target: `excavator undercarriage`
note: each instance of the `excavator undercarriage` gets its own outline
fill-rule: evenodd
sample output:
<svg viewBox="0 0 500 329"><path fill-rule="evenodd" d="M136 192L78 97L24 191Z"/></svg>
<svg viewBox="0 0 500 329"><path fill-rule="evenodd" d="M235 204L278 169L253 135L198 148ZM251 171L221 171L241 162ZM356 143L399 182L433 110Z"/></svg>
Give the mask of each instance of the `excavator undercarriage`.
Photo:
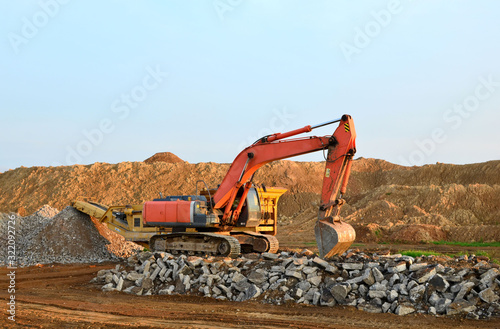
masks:
<svg viewBox="0 0 500 329"><path fill-rule="evenodd" d="M151 238L149 244L150 248L154 251L166 251L174 254L183 253L190 255L201 254L206 254L216 256L232 257L235 258L240 254L241 250L240 244L238 240L232 236L210 233L169 233L171 234L160 235L156 235Z"/></svg>

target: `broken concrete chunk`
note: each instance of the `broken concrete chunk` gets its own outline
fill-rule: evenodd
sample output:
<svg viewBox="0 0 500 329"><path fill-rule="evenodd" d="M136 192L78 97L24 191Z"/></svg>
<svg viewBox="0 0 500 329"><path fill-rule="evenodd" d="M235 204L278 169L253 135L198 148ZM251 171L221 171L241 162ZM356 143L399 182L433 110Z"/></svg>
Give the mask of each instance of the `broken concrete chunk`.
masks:
<svg viewBox="0 0 500 329"><path fill-rule="evenodd" d="M189 256L186 260L187 265L195 268L201 266L204 262L203 258L196 256Z"/></svg>
<svg viewBox="0 0 500 329"><path fill-rule="evenodd" d="M401 304L396 308L395 313L396 314L402 316L410 314L415 312L417 310L412 305L406 304Z"/></svg>
<svg viewBox="0 0 500 329"><path fill-rule="evenodd" d="M467 313L475 311L477 307L471 303L465 300L461 299L462 300L457 300L453 302L446 307L446 314L449 315L454 315L462 313Z"/></svg>
<svg viewBox="0 0 500 329"><path fill-rule="evenodd" d="M392 303L393 302L397 300L399 295L396 290L390 290L387 294L387 300Z"/></svg>
<svg viewBox="0 0 500 329"><path fill-rule="evenodd" d="M390 267L387 269L389 273L398 273L402 272L406 270L406 262L402 261L391 267Z"/></svg>
<svg viewBox="0 0 500 329"><path fill-rule="evenodd" d="M279 255L274 253L262 253L261 255L264 259L269 260L275 260L279 258Z"/></svg>
<svg viewBox="0 0 500 329"><path fill-rule="evenodd" d="M495 302L499 300L500 299L499 295L494 292L492 288L488 288L483 290L479 293L479 298L485 302L490 304Z"/></svg>
<svg viewBox="0 0 500 329"><path fill-rule="evenodd" d="M301 272L297 271L290 270L286 270L285 275L289 277L293 277L299 279L297 280L302 280L302 276Z"/></svg>
<svg viewBox="0 0 500 329"><path fill-rule="evenodd" d="M417 271L422 269L427 268L428 264L426 263L415 263L411 265L410 264L409 271L412 272Z"/></svg>
<svg viewBox="0 0 500 329"><path fill-rule="evenodd" d="M431 293L435 291L441 292L442 293L446 291L449 287L450 286L447 280L443 278L440 274L435 274L428 282L428 288Z"/></svg>
<svg viewBox="0 0 500 329"><path fill-rule="evenodd" d="M256 270L251 272L248 276L248 280L253 283L259 285L267 281L267 275L268 275L266 271L259 269Z"/></svg>
<svg viewBox="0 0 500 329"><path fill-rule="evenodd" d="M160 266L158 266L151 275L150 278L151 280L155 280L158 275L162 269Z"/></svg>
<svg viewBox="0 0 500 329"><path fill-rule="evenodd" d="M374 277L376 282L380 282L384 280L384 276L380 270L376 267L373 267L372 269L372 273Z"/></svg>
<svg viewBox="0 0 500 329"><path fill-rule="evenodd" d="M455 297L454 302L464 299L465 295L469 293L472 288L474 287L474 283L472 282L466 282L462 284L461 283L461 288L460 290Z"/></svg>
<svg viewBox="0 0 500 329"><path fill-rule="evenodd" d="M343 263L339 265L341 265L343 269L348 270L362 270L364 266L364 264L362 263Z"/></svg>
<svg viewBox="0 0 500 329"><path fill-rule="evenodd" d="M340 283L333 286L330 290L331 294L339 304L343 304L344 303L348 293L352 290L349 284L344 283Z"/></svg>
<svg viewBox="0 0 500 329"><path fill-rule="evenodd" d="M316 286L319 286L322 281L322 276L314 276L310 278L308 278L308 283L309 281L312 285Z"/></svg>
<svg viewBox="0 0 500 329"><path fill-rule="evenodd" d="M369 290L368 292L368 296L371 298L384 298L386 297L386 293L385 291L377 290Z"/></svg>
<svg viewBox="0 0 500 329"><path fill-rule="evenodd" d="M415 273L416 279L418 283L424 283L426 282L437 273L435 268L424 268L420 270L419 270Z"/></svg>

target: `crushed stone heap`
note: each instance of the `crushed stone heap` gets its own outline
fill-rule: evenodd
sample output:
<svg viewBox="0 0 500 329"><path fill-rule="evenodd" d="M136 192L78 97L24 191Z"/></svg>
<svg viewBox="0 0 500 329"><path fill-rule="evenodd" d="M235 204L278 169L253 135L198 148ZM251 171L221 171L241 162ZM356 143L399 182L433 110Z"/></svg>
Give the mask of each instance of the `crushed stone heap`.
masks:
<svg viewBox="0 0 500 329"><path fill-rule="evenodd" d="M60 212L46 205L30 216L22 217L15 215L0 214L0 220L1 242L6 245L9 217L15 216L15 245L17 266L29 266L39 264L62 263L90 263L117 260L121 257L129 257L133 251L142 248L135 244L124 240L124 238L105 228L103 224L93 222L88 215L82 213L71 207L67 207ZM0 265L7 266L7 248L1 248L0 253ZM101 235L100 230L105 234L106 238Z"/></svg>
<svg viewBox="0 0 500 329"><path fill-rule="evenodd" d="M415 258L408 256L367 254L360 252L349 252L343 256L327 261L314 256L310 257L284 252L280 254L262 254L260 258L221 259L182 255L178 257L165 253L142 252L129 258L125 268L118 264L115 269L99 271L92 282L102 285L102 291L119 291L139 295L161 295L184 294L236 301L256 300L271 304L298 303L322 306L349 305L368 312L403 315L416 313L465 316L476 319L500 316L500 274L498 266L481 257L438 258L434 256L424 256Z"/></svg>

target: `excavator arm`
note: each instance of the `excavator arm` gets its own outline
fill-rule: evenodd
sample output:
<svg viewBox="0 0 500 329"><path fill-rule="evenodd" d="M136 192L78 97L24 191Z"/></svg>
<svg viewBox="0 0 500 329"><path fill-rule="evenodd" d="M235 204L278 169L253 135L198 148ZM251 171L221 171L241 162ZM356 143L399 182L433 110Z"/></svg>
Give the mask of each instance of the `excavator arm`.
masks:
<svg viewBox="0 0 500 329"><path fill-rule="evenodd" d="M349 176L352 159L356 151L355 144L356 134L352 118L348 115L343 115L342 118L314 126L308 126L288 132L275 134L264 137L242 151L235 159L213 198L214 208L223 210L222 225L233 226L237 221L247 194L251 186L252 177L259 168L270 162L322 150L328 150L322 190L318 222L315 228L316 237L321 257L327 257L344 252L351 245L355 238L355 233L351 226L340 221L338 214L343 203L342 196L345 192ZM316 137L317 136L289 139L284 139L327 125L339 122L339 126L331 136ZM238 204L234 207L238 193L241 193Z"/></svg>

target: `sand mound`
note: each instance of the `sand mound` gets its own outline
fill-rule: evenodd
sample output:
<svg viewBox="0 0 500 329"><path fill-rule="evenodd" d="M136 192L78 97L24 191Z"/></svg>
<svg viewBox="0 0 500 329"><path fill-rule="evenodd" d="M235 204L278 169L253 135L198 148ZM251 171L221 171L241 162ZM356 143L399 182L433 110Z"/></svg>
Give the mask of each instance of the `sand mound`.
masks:
<svg viewBox="0 0 500 329"><path fill-rule="evenodd" d="M170 152L160 152L155 154L151 157L143 161L146 163L163 162L168 163L175 163L184 162L184 161L174 154Z"/></svg>
<svg viewBox="0 0 500 329"><path fill-rule="evenodd" d="M438 164L419 167L405 167L374 159L356 159L354 163L345 199L347 203L342 209L341 217L357 227L365 227L364 233L357 236L386 242L402 225L414 225L418 228L425 227L419 225L434 225L447 232L449 239L459 238L463 241L475 240L494 241L499 239L488 232L480 233L472 229L468 231L471 235L462 234L458 228L480 226L500 227L500 160L466 165ZM117 164L97 163L85 166L43 167L19 168L0 174L0 212L16 211L22 207L29 215L45 203L61 210L81 195L109 205L124 204L137 204L156 198L161 191L164 195L195 194L197 180L202 179L211 187L216 187L223 179L229 168L230 164L204 163L192 164L184 162L170 153L160 153L148 159L148 163L136 162L125 162ZM278 207L279 221L278 238L309 242L314 240L313 226L317 215L325 163L310 162L276 161L261 168L254 177L254 183L287 188L288 192L281 197ZM168 162L156 162L152 159L162 159L162 154Z"/></svg>

